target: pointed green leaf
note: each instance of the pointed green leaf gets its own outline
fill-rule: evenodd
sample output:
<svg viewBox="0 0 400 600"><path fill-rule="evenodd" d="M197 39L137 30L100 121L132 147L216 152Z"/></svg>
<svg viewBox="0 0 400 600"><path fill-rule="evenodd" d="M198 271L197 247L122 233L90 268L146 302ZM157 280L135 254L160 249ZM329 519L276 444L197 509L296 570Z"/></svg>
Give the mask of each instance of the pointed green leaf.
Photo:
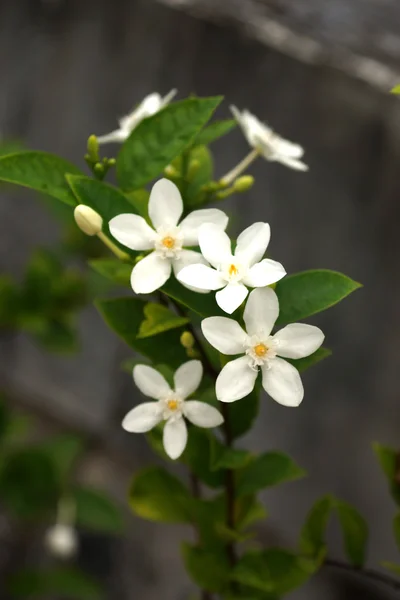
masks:
<svg viewBox="0 0 400 600"><path fill-rule="evenodd" d="M237 493L238 497L255 493L265 488L274 486L289 481L295 480L305 476L305 471L296 465L290 457L280 452L269 452L258 456L247 466L239 473L237 488Z"/></svg>
<svg viewBox="0 0 400 600"><path fill-rule="evenodd" d="M209 144L230 132L231 130L237 126L237 122L233 119L228 120L218 120L213 122L202 130L196 137L194 141L194 145L209 145Z"/></svg>
<svg viewBox="0 0 400 600"><path fill-rule="evenodd" d="M69 187L65 177L69 173L77 175L81 175L81 171L71 163L57 156L43 152L29 151L25 151L0 157L0 180L33 189L40 192L54 197L74 207L77 203L73 194Z"/></svg>
<svg viewBox="0 0 400 600"><path fill-rule="evenodd" d="M383 446L377 443L373 443L373 449L377 457L383 471L387 478L390 492L397 505L400 506L400 453L391 448Z"/></svg>
<svg viewBox="0 0 400 600"><path fill-rule="evenodd" d="M175 278L170 278L167 282L160 290L186 308L188 308L202 317L217 316L227 316L218 306L215 299L215 293L201 294L190 290L183 286Z"/></svg>
<svg viewBox="0 0 400 600"><path fill-rule="evenodd" d="M227 469L236 470L244 467L253 459L253 455L246 450L236 448L228 447L222 444L217 438L213 438L211 446L211 470Z"/></svg>
<svg viewBox="0 0 400 600"><path fill-rule="evenodd" d="M222 592L229 582L230 568L226 553L223 548L219 552L215 549L212 550L194 546L187 543L183 543L182 548L183 559L187 571L194 582L202 589L213 592Z"/></svg>
<svg viewBox="0 0 400 600"><path fill-rule="evenodd" d="M258 414L259 409L260 389L259 385L257 383L254 390L246 397L236 402L227 405L227 410L229 413L230 426L232 437L235 439L240 437L250 430Z"/></svg>
<svg viewBox="0 0 400 600"><path fill-rule="evenodd" d="M28 598L31 600L40 600L51 595L56 595L65 598L72 598L75 600L101 600L105 596L99 585L85 574L73 568L59 568L38 571L31 569L22 570L18 571L9 578L7 584L7 590L13 598Z"/></svg>
<svg viewBox="0 0 400 600"><path fill-rule="evenodd" d="M117 158L117 177L120 185L123 189L128 191L140 188L161 174L162 170L190 144L202 127L206 124L221 101L222 97L212 98L190 98L169 105L155 115L142 121L125 142Z"/></svg>
<svg viewBox="0 0 400 600"><path fill-rule="evenodd" d="M368 526L365 520L354 507L340 500L334 499L334 506L338 515L342 531L346 555L352 564L356 567L362 567L365 561L366 547L368 539Z"/></svg>
<svg viewBox="0 0 400 600"><path fill-rule="evenodd" d="M106 225L114 217L120 214L126 213L137 214L137 212L133 206L119 189L107 183L94 179L88 177L72 175L67 175L66 178L79 204L80 203L89 206L101 215Z"/></svg>
<svg viewBox="0 0 400 600"><path fill-rule="evenodd" d="M118 285L123 285L130 288L130 279L133 266L129 263L125 263L117 259L109 258L95 259L88 261L91 268L102 276Z"/></svg>
<svg viewBox="0 0 400 600"><path fill-rule="evenodd" d="M315 352L309 356L304 358L295 360L285 359L292 364L297 368L300 373L304 371L328 357L333 353L329 348L321 347Z"/></svg>
<svg viewBox="0 0 400 600"><path fill-rule="evenodd" d="M328 270L319 269L307 271L288 276L277 283L275 290L279 298L280 312L277 325L294 322L307 318L336 304L362 285L340 273Z"/></svg>
<svg viewBox="0 0 400 600"><path fill-rule="evenodd" d="M72 494L76 507L76 520L79 525L88 529L110 533L118 533L122 531L123 527L123 520L121 510L111 498L104 491L82 486L78 486L73 489Z"/></svg>
<svg viewBox="0 0 400 600"><path fill-rule="evenodd" d="M179 316L175 314L168 308L160 304L154 303L149 303L145 305L144 310L145 320L142 321L137 338L139 339L148 338L178 327L182 327L189 322L189 318Z"/></svg>
<svg viewBox="0 0 400 600"><path fill-rule="evenodd" d="M307 555L316 556L325 548L325 535L326 529L333 507L333 500L331 496L324 496L315 503L309 512L307 516L300 535L300 548L301 552Z"/></svg>
<svg viewBox="0 0 400 600"><path fill-rule="evenodd" d="M225 479L224 473L210 470L211 456L211 444L214 436L210 431L196 427L190 427L188 442L182 457L182 461L189 466L192 472L204 483L210 487L215 488L222 487L224 483Z"/></svg>

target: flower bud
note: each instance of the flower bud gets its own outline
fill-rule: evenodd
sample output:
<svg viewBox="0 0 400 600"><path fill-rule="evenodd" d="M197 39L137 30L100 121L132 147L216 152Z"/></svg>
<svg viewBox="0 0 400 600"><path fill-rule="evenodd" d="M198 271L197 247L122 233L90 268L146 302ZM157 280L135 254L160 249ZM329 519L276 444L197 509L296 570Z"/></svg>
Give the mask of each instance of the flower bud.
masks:
<svg viewBox="0 0 400 600"><path fill-rule="evenodd" d="M200 160L194 159L189 162L187 173L187 180L192 181L194 177L195 177L201 166Z"/></svg>
<svg viewBox="0 0 400 600"><path fill-rule="evenodd" d="M181 334L180 341L182 345L185 349L192 349L195 343L195 340L193 335L189 331L185 331Z"/></svg>
<svg viewBox="0 0 400 600"><path fill-rule="evenodd" d="M45 537L45 545L49 553L56 557L64 559L72 558L76 555L78 548L78 536L76 530L71 526L58 523L47 530Z"/></svg>
<svg viewBox="0 0 400 600"><path fill-rule="evenodd" d="M234 184L233 185L235 191L238 192L244 192L248 190L253 186L254 182L254 177L249 175L244 175L235 180Z"/></svg>
<svg viewBox="0 0 400 600"><path fill-rule="evenodd" d="M171 164L170 164L166 166L164 170L164 174L168 177L175 178L179 177L179 173L175 167Z"/></svg>
<svg viewBox="0 0 400 600"><path fill-rule="evenodd" d="M74 217L77 225L85 234L90 236L94 236L101 232L102 228L103 221L101 216L91 208L88 206L81 204L76 207L74 211Z"/></svg>
<svg viewBox="0 0 400 600"><path fill-rule="evenodd" d="M92 162L95 163L99 160L99 147L97 138L95 135L91 135L88 139L87 144L87 148L89 157Z"/></svg>

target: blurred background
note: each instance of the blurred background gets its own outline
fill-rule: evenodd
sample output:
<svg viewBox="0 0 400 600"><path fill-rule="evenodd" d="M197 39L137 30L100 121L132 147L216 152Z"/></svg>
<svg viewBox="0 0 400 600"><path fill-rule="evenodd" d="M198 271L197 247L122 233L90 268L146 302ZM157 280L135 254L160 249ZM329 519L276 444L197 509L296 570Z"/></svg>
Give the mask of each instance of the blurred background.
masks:
<svg viewBox="0 0 400 600"><path fill-rule="evenodd" d="M113 0L1 0L0 9L0 137L15 140L28 147L56 153L83 167L87 136L112 131L118 118L153 90L164 94L176 87L181 98L193 92L199 95L225 94L226 101L217 113L219 118L229 118L229 103L251 110L285 137L303 145L310 170L306 175L260 160L250 169L257 182L247 197L239 196L229 201L236 232L258 219L270 222L272 230L271 253L291 272L321 267L341 271L365 285L359 292L313 321L323 329L334 355L305 374L306 400L298 411L286 410L265 397L255 430L242 442L257 450L280 449L289 453L310 473L307 479L264 493L269 515L259 536L267 542L294 543L308 509L316 498L329 491L354 504L369 521L371 529L369 564L377 565L380 560L399 562L390 527L395 509L370 446L372 441L398 446L400 425L398 344L400 333L399 227L400 103L389 91L400 79L400 4L395 0L297 0ZM121 369L121 361L131 356L89 304L78 313L79 352L67 356L47 352L42 328L29 322L24 333L3 327L0 342L0 386L14 412L30 415L35 437L71 432L85 437L87 444L77 466L79 480L109 492L126 513L123 535L82 531L79 555L74 561L104 584L108 598L123 600L184 600L193 590L180 562L179 540L192 534L183 528L142 522L128 514L125 498L130 476L136 468L156 461L142 436L127 435L120 427L121 416L140 399L129 375ZM6 187L0 188L0 261L2 274L23 281L38 247L52 251L79 274L85 256L95 256L102 250L73 233L55 205L29 192ZM20 562L30 564L45 561L41 530L22 534L11 518L0 518L0 581ZM305 587L289 595L294 600L323 600L390 597L385 588L364 587L357 575L346 579L327 569ZM238 129L214 145L217 178L242 159L249 148ZM330 532L332 556L342 556L340 536L334 527ZM99 292L100 283L93 278L84 293L86 299ZM110 157L118 149L106 147Z"/></svg>

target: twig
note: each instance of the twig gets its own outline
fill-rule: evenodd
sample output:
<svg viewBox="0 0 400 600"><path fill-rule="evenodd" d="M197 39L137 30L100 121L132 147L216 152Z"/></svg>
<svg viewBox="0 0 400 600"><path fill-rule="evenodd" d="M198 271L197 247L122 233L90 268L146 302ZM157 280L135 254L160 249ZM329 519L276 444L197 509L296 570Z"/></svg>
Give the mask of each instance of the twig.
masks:
<svg viewBox="0 0 400 600"><path fill-rule="evenodd" d="M374 569L357 567L339 560L333 559L326 559L324 562L324 566L340 569L340 570L355 574L373 581L384 584L390 587L395 590L400 591L400 580L395 579L390 576L375 570Z"/></svg>

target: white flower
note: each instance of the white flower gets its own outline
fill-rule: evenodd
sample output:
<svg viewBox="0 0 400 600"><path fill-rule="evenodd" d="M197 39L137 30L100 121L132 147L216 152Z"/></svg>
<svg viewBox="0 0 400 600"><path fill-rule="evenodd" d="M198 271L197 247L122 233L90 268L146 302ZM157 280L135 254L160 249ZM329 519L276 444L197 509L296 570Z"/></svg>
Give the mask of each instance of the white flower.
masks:
<svg viewBox="0 0 400 600"><path fill-rule="evenodd" d="M154 398L158 402L149 402L141 404L130 411L125 417L121 425L127 432L141 433L148 432L164 419L166 422L163 433L163 443L166 452L171 459L177 459L185 449L187 441L187 429L184 417L195 425L204 428L216 427L222 424L223 418L217 409L204 402L185 399L194 393L200 384L203 372L202 363L196 359L185 363L178 368L174 375L174 390L172 390L163 376L154 368L144 365L134 366L133 377L136 385L144 395Z"/></svg>
<svg viewBox="0 0 400 600"><path fill-rule="evenodd" d="M58 523L47 530L45 537L45 544L49 552L56 557L64 559L72 558L76 554L78 547L78 537L75 528L66 524Z"/></svg>
<svg viewBox="0 0 400 600"><path fill-rule="evenodd" d="M131 133L139 124L142 120L155 114L171 102L178 90L171 90L163 99L159 93L153 93L145 97L141 103L129 114L119 119L119 129L112 131L112 132L97 138L98 143L101 144L112 142L123 142L129 137Z"/></svg>
<svg viewBox="0 0 400 600"><path fill-rule="evenodd" d="M172 268L176 277L183 267L195 263L207 264L200 253L190 250L184 249L184 246L198 246L198 231L201 224L208 222L216 224L221 230L226 227L229 218L219 209L204 209L194 211L185 217L178 226L178 222L183 212L183 203L179 190L175 184L166 179L161 179L153 186L149 200L148 211L154 230L150 227L142 217L132 214L122 214L115 217L109 223L111 234L122 244L133 250L154 250L150 254L140 261L133 269L131 277L131 284L135 293L151 293L163 286L170 276Z"/></svg>
<svg viewBox="0 0 400 600"><path fill-rule="evenodd" d="M201 324L203 333L210 344L225 355L245 355L226 364L218 376L216 383L216 395L221 402L233 402L246 396L253 390L259 369L261 367L263 388L272 398L282 405L294 407L299 405L303 398L304 392L299 373L295 367L280 357L298 359L312 354L320 347L325 337L320 328L302 323L290 324L271 336L271 331L279 313L278 297L270 287L252 291L246 304L244 318L247 332L234 320L224 317L212 317L204 319Z"/></svg>
<svg viewBox="0 0 400 600"><path fill-rule="evenodd" d="M252 287L264 287L276 282L287 273L281 264L270 259L262 259L270 239L270 226L266 223L258 222L245 229L238 237L235 251L232 255L230 239L221 228L211 224L203 224L199 230L199 243L203 256L214 268L201 264L193 264L182 269L177 276L182 283L206 290L219 290L216 295L216 300L219 306L226 312L230 314L240 306L248 294L247 286Z"/></svg>
<svg viewBox="0 0 400 600"><path fill-rule="evenodd" d="M299 160L303 156L304 152L303 148L299 145L288 141L282 138L260 120L247 110L241 111L234 106L231 106L231 110L234 116L242 130L249 144L260 152L267 160L279 162L291 168L303 171L308 170L308 166Z"/></svg>

